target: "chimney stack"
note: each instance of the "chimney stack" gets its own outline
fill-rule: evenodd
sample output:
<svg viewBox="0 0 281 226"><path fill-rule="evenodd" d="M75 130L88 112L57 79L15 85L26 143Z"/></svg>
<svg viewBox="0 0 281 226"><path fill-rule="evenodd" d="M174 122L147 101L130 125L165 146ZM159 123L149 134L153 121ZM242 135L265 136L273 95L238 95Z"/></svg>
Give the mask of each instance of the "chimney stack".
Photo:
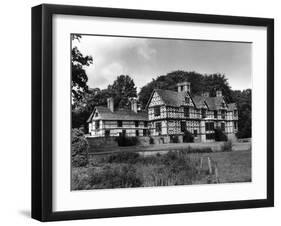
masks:
<svg viewBox="0 0 281 226"><path fill-rule="evenodd" d="M222 91L218 90L216 92L216 97L222 97Z"/></svg>
<svg viewBox="0 0 281 226"><path fill-rule="evenodd" d="M177 84L178 92L190 92L190 83L188 82L181 82L183 83L179 83Z"/></svg>
<svg viewBox="0 0 281 226"><path fill-rule="evenodd" d="M107 98L107 106L110 111L114 112L114 100L111 96L110 98Z"/></svg>
<svg viewBox="0 0 281 226"><path fill-rule="evenodd" d="M130 99L131 105L131 110L135 112L136 114L138 111L137 106L137 102L136 98L132 98Z"/></svg>
<svg viewBox="0 0 281 226"><path fill-rule="evenodd" d="M209 92L203 92L202 95L204 97L209 97Z"/></svg>

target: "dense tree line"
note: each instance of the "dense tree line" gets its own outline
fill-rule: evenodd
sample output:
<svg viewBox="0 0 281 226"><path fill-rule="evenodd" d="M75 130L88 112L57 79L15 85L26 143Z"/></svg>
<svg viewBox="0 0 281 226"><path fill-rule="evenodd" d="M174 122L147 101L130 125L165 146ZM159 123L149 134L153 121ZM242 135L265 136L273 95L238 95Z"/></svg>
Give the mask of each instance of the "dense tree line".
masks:
<svg viewBox="0 0 281 226"><path fill-rule="evenodd" d="M232 102L231 89L227 80L224 75L220 74L203 75L196 72L189 72L183 71L177 70L179 71L174 71L169 73L165 75L162 75L153 80L143 87L141 89L139 95L139 100L143 108L145 107L149 99L150 95L154 89L161 89L176 90L176 84L180 82L187 81L191 83L191 91L193 95L200 95L204 91L208 91L210 94L210 96L215 96L216 90L220 89L226 97L227 102Z"/></svg>

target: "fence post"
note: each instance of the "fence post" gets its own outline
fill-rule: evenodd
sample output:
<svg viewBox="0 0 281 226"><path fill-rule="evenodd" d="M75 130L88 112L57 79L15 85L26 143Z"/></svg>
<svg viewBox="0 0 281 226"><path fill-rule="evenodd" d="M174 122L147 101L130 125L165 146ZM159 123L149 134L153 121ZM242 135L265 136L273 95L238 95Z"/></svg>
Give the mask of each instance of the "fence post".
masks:
<svg viewBox="0 0 281 226"><path fill-rule="evenodd" d="M212 174L212 168L211 161L210 157L207 157L208 163L209 174Z"/></svg>

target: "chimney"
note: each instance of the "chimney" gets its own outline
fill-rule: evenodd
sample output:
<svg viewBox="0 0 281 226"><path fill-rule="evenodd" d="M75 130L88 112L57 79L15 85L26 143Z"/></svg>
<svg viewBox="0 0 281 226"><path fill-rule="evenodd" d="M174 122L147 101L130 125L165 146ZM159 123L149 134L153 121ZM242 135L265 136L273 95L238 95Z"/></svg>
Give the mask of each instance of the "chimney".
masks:
<svg viewBox="0 0 281 226"><path fill-rule="evenodd" d="M190 83L188 82L181 82L183 83L178 83L177 86L178 92L190 92Z"/></svg>
<svg viewBox="0 0 281 226"><path fill-rule="evenodd" d="M107 98L107 106L110 111L114 112L114 100L111 96L110 98Z"/></svg>
<svg viewBox="0 0 281 226"><path fill-rule="evenodd" d="M202 95L204 97L209 97L209 92L203 92Z"/></svg>
<svg viewBox="0 0 281 226"><path fill-rule="evenodd" d="M136 114L138 111L137 106L137 102L136 98L132 98L130 99L131 103L131 110L135 112Z"/></svg>
<svg viewBox="0 0 281 226"><path fill-rule="evenodd" d="M216 97L222 97L222 91L218 90L216 92Z"/></svg>

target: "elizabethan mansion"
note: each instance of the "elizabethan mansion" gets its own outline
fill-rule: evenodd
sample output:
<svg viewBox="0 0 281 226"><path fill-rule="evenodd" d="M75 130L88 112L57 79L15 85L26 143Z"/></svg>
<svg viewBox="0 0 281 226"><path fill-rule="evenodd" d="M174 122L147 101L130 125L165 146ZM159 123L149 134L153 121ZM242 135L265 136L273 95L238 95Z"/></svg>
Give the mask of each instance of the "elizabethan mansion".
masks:
<svg viewBox="0 0 281 226"><path fill-rule="evenodd" d="M208 92L203 93L201 96L197 95L193 96L190 91L190 82L177 83L177 91L157 89L152 92L146 107L146 111L138 111L136 99L131 99L131 109L114 109L114 101L112 97L107 100L107 107L101 106L96 106L88 119L90 136L94 137L117 136L123 135L130 136L157 136L165 137L175 135L181 136L187 130L193 134L196 142L204 142L210 140L214 140L214 128L220 128L230 138L234 138L238 128L238 113L236 103L226 103L221 91L216 91L216 97L210 97Z"/></svg>

